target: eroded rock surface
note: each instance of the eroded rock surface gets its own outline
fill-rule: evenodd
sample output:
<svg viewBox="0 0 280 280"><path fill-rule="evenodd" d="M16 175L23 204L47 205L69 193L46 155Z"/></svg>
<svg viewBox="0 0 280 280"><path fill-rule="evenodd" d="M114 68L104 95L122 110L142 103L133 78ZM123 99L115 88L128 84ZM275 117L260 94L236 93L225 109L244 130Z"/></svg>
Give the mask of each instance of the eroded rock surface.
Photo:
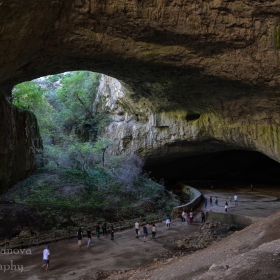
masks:
<svg viewBox="0 0 280 280"><path fill-rule="evenodd" d="M41 148L42 146L36 119L34 115L29 112L19 110L10 104L4 96L0 96L0 192L6 190L14 184L30 175L36 168L36 149Z"/></svg>
<svg viewBox="0 0 280 280"><path fill-rule="evenodd" d="M244 149L262 152L276 161L280 160L279 134L278 127L280 122L279 67L280 32L279 18L280 10L279 0L269 1L230 1L212 0L208 1L154 0L141 1L137 0L104 1L90 0L63 0L21 1L1 0L0 5L0 33L1 37L0 56L0 79L2 95L9 96L8 90L17 83L38 77L70 70L90 70L103 73L121 80L130 96L120 99L116 102L125 106L125 111L130 118L125 120L125 125L116 120L111 126L122 139L118 149L123 153L138 152L156 160L161 160L167 155L171 157L231 149ZM0 143L3 150L8 150L9 144L5 140ZM25 159L22 164L30 165L32 161ZM119 109L119 119L123 112ZM12 148L9 157L15 152ZM3 129L10 125L6 122ZM21 166L18 160L16 167ZM3 106L1 112L5 111Z"/></svg>

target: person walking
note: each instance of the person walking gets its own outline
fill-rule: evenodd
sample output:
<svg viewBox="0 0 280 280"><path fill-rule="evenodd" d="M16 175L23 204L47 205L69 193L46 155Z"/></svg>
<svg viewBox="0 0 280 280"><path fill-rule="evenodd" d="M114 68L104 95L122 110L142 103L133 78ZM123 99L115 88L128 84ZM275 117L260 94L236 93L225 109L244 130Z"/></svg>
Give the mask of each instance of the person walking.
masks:
<svg viewBox="0 0 280 280"><path fill-rule="evenodd" d="M235 205L238 205L238 197L235 193L234 197L234 201Z"/></svg>
<svg viewBox="0 0 280 280"><path fill-rule="evenodd" d="M136 239L137 238L139 238L139 228L140 226L138 221L136 221L135 224Z"/></svg>
<svg viewBox="0 0 280 280"><path fill-rule="evenodd" d="M205 222L205 214L202 210L201 213L201 223Z"/></svg>
<svg viewBox="0 0 280 280"><path fill-rule="evenodd" d="M112 223L110 226L111 238L111 240L114 240L114 228Z"/></svg>
<svg viewBox="0 0 280 280"><path fill-rule="evenodd" d="M43 251L43 261L44 263L41 267L41 269L46 266L46 271L49 271L49 255L50 257L49 245L46 245L45 249Z"/></svg>
<svg viewBox="0 0 280 280"><path fill-rule="evenodd" d="M206 209L207 206L207 198L204 199L204 205Z"/></svg>
<svg viewBox="0 0 280 280"><path fill-rule="evenodd" d="M169 214L167 214L166 217L166 227L169 228L170 228L171 223L171 219Z"/></svg>
<svg viewBox="0 0 280 280"><path fill-rule="evenodd" d="M143 227L144 241L145 243L146 241L146 239L148 235L148 228L146 223Z"/></svg>
<svg viewBox="0 0 280 280"><path fill-rule="evenodd" d="M188 214L189 213L185 212L184 219L185 219L185 223L189 222L188 221Z"/></svg>
<svg viewBox="0 0 280 280"><path fill-rule="evenodd" d="M96 229L96 237L99 238L100 236L100 227L98 223L97 222Z"/></svg>
<svg viewBox="0 0 280 280"><path fill-rule="evenodd" d="M227 212L228 207L228 203L226 201L225 203L225 212Z"/></svg>
<svg viewBox="0 0 280 280"><path fill-rule="evenodd" d="M193 221L194 216L193 215L192 208L191 211L189 214L190 223L194 222Z"/></svg>
<svg viewBox="0 0 280 280"><path fill-rule="evenodd" d="M89 248L91 243L92 233L90 228L88 228L87 231L87 239L88 237L87 244L87 248Z"/></svg>
<svg viewBox="0 0 280 280"><path fill-rule="evenodd" d="M182 222L185 222L185 212L183 211L181 215L181 218Z"/></svg>
<svg viewBox="0 0 280 280"><path fill-rule="evenodd" d="M102 232L104 237L105 235L108 236L107 233L107 225L105 221L102 226Z"/></svg>
<svg viewBox="0 0 280 280"><path fill-rule="evenodd" d="M155 239L156 235L156 227L154 223L152 226L152 239Z"/></svg>
<svg viewBox="0 0 280 280"><path fill-rule="evenodd" d="M215 205L219 206L218 205L218 199L216 195L215 200Z"/></svg>
<svg viewBox="0 0 280 280"><path fill-rule="evenodd" d="M210 206L212 206L212 196L210 196L209 203L210 201Z"/></svg>
<svg viewBox="0 0 280 280"><path fill-rule="evenodd" d="M81 248L83 234L82 233L81 226L78 230L77 235L78 243L78 247Z"/></svg>

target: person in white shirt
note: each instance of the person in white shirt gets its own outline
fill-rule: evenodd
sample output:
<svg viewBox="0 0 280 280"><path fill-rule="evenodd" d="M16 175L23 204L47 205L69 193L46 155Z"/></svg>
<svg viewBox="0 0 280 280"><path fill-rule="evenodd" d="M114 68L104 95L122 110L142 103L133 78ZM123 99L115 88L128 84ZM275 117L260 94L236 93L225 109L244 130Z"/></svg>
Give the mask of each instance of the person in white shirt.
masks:
<svg viewBox="0 0 280 280"><path fill-rule="evenodd" d="M152 239L155 239L156 235L156 227L154 223L152 226Z"/></svg>
<svg viewBox="0 0 280 280"><path fill-rule="evenodd" d="M49 271L49 255L50 257L49 245L46 245L46 247L43 251L43 261L44 263L41 268L45 267L46 265L46 271Z"/></svg>
<svg viewBox="0 0 280 280"><path fill-rule="evenodd" d="M183 211L181 215L182 222L185 222L185 212Z"/></svg>
<svg viewBox="0 0 280 280"><path fill-rule="evenodd" d="M139 233L138 235L139 229L139 223L137 220L135 224L136 238L140 237L139 236Z"/></svg>
<svg viewBox="0 0 280 280"><path fill-rule="evenodd" d="M234 198L235 205L238 205L238 197L235 193Z"/></svg>

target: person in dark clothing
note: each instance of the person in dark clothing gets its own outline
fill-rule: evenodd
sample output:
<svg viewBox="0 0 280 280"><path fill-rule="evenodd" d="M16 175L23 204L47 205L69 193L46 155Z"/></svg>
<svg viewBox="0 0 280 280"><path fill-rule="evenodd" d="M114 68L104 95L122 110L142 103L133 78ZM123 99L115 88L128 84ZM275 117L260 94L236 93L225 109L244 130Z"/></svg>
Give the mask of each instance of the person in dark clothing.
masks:
<svg viewBox="0 0 280 280"><path fill-rule="evenodd" d="M82 233L82 232L81 228L79 228L77 234L78 243L78 247L81 248L82 236L83 238Z"/></svg>
<svg viewBox="0 0 280 280"><path fill-rule="evenodd" d="M98 239L100 235L100 227L98 223L96 226L96 235Z"/></svg>
<svg viewBox="0 0 280 280"><path fill-rule="evenodd" d="M219 198L215 197L215 205L219 206L218 205L218 199Z"/></svg>
<svg viewBox="0 0 280 280"><path fill-rule="evenodd" d="M212 197L211 195L209 200L211 207L212 205Z"/></svg>
<svg viewBox="0 0 280 280"><path fill-rule="evenodd" d="M88 228L87 231L87 237L88 239L87 244L88 249L89 248L91 243L92 233L90 228Z"/></svg>
<svg viewBox="0 0 280 280"><path fill-rule="evenodd" d="M114 228L112 223L110 226L111 238L111 240L114 240Z"/></svg>
<svg viewBox="0 0 280 280"><path fill-rule="evenodd" d="M147 224L143 226L144 242L146 242L146 240L148 233L148 229Z"/></svg>
<svg viewBox="0 0 280 280"><path fill-rule="evenodd" d="M227 212L228 207L228 203L226 201L225 203L225 212Z"/></svg>
<svg viewBox="0 0 280 280"><path fill-rule="evenodd" d="M106 235L107 237L107 225L105 221L102 226L103 236L105 236Z"/></svg>
<svg viewBox="0 0 280 280"><path fill-rule="evenodd" d="M201 221L202 223L205 222L205 214L202 210L201 212Z"/></svg>

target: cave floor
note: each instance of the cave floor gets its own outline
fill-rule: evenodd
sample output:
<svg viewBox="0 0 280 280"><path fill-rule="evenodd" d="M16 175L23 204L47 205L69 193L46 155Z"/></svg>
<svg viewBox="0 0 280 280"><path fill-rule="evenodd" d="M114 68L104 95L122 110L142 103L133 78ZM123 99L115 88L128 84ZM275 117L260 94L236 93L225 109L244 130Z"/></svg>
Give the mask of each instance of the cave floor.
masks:
<svg viewBox="0 0 280 280"><path fill-rule="evenodd" d="M266 217L274 213L280 209L280 188L272 187L257 187L259 188L254 187L252 192L247 186L247 188L240 186L233 186L224 189L220 188L215 189L215 187L206 189L202 187L197 187L198 190L207 198L208 202L207 207L202 206L201 208L207 211L211 211L216 212L225 213L225 202L228 202L228 213L232 214L248 216L262 218ZM238 205L235 205L234 201L234 197L235 193L238 197ZM211 195L213 199L212 205L209 204L209 199ZM217 195L218 201L218 205L215 205L214 200ZM229 202L229 198L230 194L232 197L232 202Z"/></svg>
<svg viewBox="0 0 280 280"><path fill-rule="evenodd" d="M122 270L139 269L144 271L146 266L151 263L163 253L165 253L169 250L166 244L170 243L171 248L172 238L180 238L198 230L200 223L195 223L191 225L183 223L178 219L174 219L170 230L166 229L165 222L157 223L157 239L153 241L149 235L147 242L144 242L142 237L138 239L135 238L134 229L127 230L115 233L115 239L113 242L109 237L93 238L92 247L88 249L86 247L86 238L84 238L82 248L78 250L76 239L65 240L50 244L50 250L51 254L50 263L50 272L45 272L40 269L42 262L42 252L45 246L43 245L30 248L33 254L13 254L9 255L5 254L0 254L0 276L1 280L24 279L30 280L43 279L96 279L94 275L97 271L104 270ZM267 191L251 191L240 189L206 189L200 188L200 191L208 197L211 195L219 198L219 206L207 206L206 211L224 212L224 204L230 194L233 196L236 192L239 197L239 206L229 205L229 213L239 214L262 217L268 216L280 208L280 203L277 192L270 191L268 196ZM3 271L3 265L11 265L11 260L19 269ZM194 211L199 216L199 208ZM23 270L21 273L18 266L22 266Z"/></svg>

